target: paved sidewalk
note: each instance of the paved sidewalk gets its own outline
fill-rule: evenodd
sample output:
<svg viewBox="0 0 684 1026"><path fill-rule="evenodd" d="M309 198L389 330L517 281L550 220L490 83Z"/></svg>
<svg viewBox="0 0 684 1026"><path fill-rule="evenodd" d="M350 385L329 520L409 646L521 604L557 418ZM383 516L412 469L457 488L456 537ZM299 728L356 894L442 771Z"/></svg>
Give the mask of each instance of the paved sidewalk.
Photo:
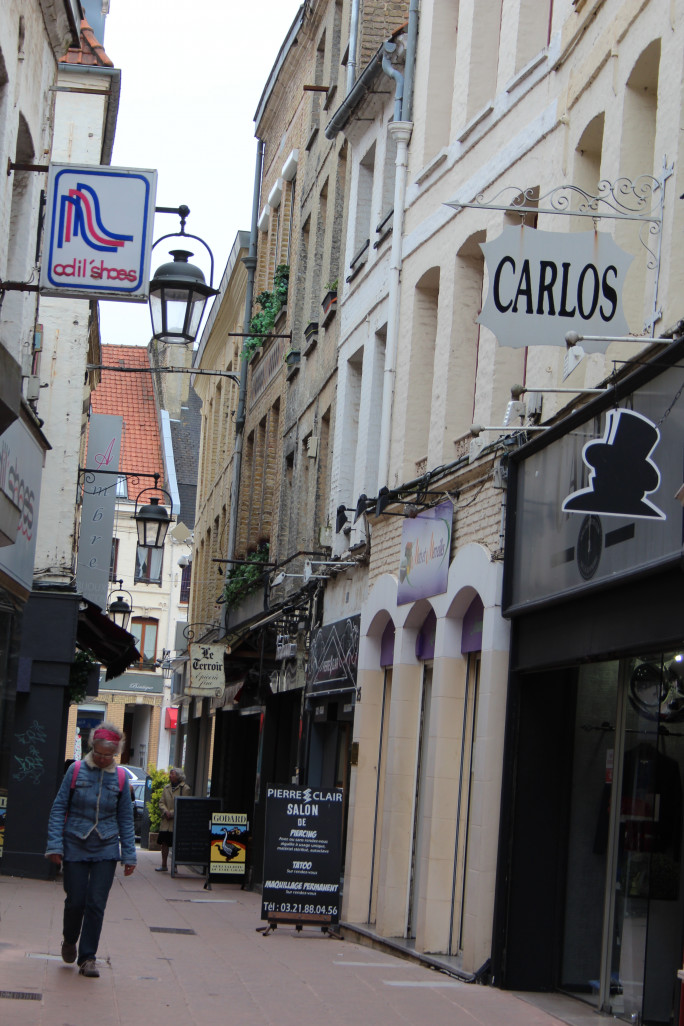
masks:
<svg viewBox="0 0 684 1026"><path fill-rule="evenodd" d="M98 956L101 978L87 980L60 960L63 895L61 879L51 882L0 876L0 1022L18 1026L130 1026L204 1026L234 1022L244 1026L347 1026L351 1023L462 1026L557 1026L562 1021L518 996L494 988L464 983L406 960L307 928L300 933L285 925L265 937L260 931L260 894L242 891L237 885L216 885L204 891L202 877L180 866L177 877L155 872L160 854L139 850L138 870L127 880L119 868L110 897Z"/></svg>

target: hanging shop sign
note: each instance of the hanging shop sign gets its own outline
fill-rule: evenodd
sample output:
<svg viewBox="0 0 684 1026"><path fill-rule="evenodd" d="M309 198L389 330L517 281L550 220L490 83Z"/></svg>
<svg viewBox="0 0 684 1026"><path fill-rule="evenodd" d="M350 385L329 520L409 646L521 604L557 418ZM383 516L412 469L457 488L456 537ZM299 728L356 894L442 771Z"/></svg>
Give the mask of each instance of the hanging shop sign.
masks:
<svg viewBox="0 0 684 1026"><path fill-rule="evenodd" d="M190 679L185 688L185 694L200 697L218 697L223 694L225 686L224 656L226 651L226 645L222 643L194 643L189 646L189 655Z"/></svg>
<svg viewBox="0 0 684 1026"><path fill-rule="evenodd" d="M119 469L119 458L123 424L123 417L100 414L92 414L90 420L86 469L83 479L83 488L76 579L77 587L82 596L104 610L106 606L108 596L116 498L117 477L110 473Z"/></svg>
<svg viewBox="0 0 684 1026"><path fill-rule="evenodd" d="M485 257L489 279L489 288L485 304L478 320L495 334L501 345L516 348L538 345L565 346L565 334L572 330L584 335L623 336L629 331L622 305L622 293L632 256L620 248L609 234L602 232L565 233L541 231L524 226L508 227L496 238L480 245ZM582 341L585 352L605 352L608 342Z"/></svg>
<svg viewBox="0 0 684 1026"><path fill-rule="evenodd" d="M20 511L14 543L0 547L0 569L28 592L32 590L37 525L44 454L35 437L20 418L13 422L0 436L0 489Z"/></svg>
<svg viewBox="0 0 684 1026"><path fill-rule="evenodd" d="M218 877L230 882L239 882L239 878L244 877L246 870L247 845L249 830L247 813L232 813L214 812L211 817L211 830L209 871L211 876Z"/></svg>
<svg viewBox="0 0 684 1026"><path fill-rule="evenodd" d="M301 789L269 785L267 789L266 818L261 918L273 924L284 922L325 926L339 921L343 792L341 788L326 790Z"/></svg>
<svg viewBox="0 0 684 1026"><path fill-rule="evenodd" d="M315 693L355 689L356 685L360 630L360 615L354 615L343 620L323 626L312 632L312 636L307 673L307 693Z"/></svg>
<svg viewBox="0 0 684 1026"><path fill-rule="evenodd" d="M420 513L415 518L405 518L402 527L401 554L398 575L399 579L397 601L398 605L406 604L416 600L444 593L447 589L453 519L453 504L449 499Z"/></svg>
<svg viewBox="0 0 684 1026"><path fill-rule="evenodd" d="M157 171L85 165L51 164L48 179L45 254L40 276L40 292L45 295L144 302L148 299L150 261L157 178Z"/></svg>

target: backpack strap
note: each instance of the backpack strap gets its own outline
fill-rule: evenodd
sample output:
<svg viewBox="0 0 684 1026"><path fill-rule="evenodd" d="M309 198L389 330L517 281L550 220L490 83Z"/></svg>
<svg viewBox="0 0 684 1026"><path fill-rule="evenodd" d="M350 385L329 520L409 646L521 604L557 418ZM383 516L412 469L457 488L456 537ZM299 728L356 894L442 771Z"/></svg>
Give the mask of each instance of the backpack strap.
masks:
<svg viewBox="0 0 684 1026"><path fill-rule="evenodd" d="M69 793L65 815L65 824L68 817L73 797L77 777L81 767L81 760L75 760L73 764L73 769Z"/></svg>
<svg viewBox="0 0 684 1026"><path fill-rule="evenodd" d="M123 791L127 776L126 771L121 766L117 766L117 771L119 787L119 794Z"/></svg>

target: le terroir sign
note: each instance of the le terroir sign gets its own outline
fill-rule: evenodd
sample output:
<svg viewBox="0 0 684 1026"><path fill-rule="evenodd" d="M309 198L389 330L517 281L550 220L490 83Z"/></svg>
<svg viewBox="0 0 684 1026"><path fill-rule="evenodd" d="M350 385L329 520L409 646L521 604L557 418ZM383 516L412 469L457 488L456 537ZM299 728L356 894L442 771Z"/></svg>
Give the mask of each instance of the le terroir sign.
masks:
<svg viewBox="0 0 684 1026"><path fill-rule="evenodd" d="M495 240L481 244L489 276L489 290L479 321L492 331L501 345L512 347L540 345L564 345L567 331L575 331L583 335L622 336L629 332L622 306L622 297L625 279L632 257L618 246L609 234L598 232L565 233L540 231L522 226L506 228ZM582 345L586 352L604 352L608 343L583 341Z"/></svg>

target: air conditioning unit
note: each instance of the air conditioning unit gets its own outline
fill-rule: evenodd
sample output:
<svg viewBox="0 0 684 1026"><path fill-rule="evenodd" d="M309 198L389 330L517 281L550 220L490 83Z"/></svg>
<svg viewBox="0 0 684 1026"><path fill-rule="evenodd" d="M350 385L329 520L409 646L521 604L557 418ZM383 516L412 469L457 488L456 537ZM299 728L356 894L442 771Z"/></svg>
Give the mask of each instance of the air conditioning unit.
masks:
<svg viewBox="0 0 684 1026"><path fill-rule="evenodd" d="M310 458L316 458L318 451L318 437L311 435L307 440L307 456Z"/></svg>

